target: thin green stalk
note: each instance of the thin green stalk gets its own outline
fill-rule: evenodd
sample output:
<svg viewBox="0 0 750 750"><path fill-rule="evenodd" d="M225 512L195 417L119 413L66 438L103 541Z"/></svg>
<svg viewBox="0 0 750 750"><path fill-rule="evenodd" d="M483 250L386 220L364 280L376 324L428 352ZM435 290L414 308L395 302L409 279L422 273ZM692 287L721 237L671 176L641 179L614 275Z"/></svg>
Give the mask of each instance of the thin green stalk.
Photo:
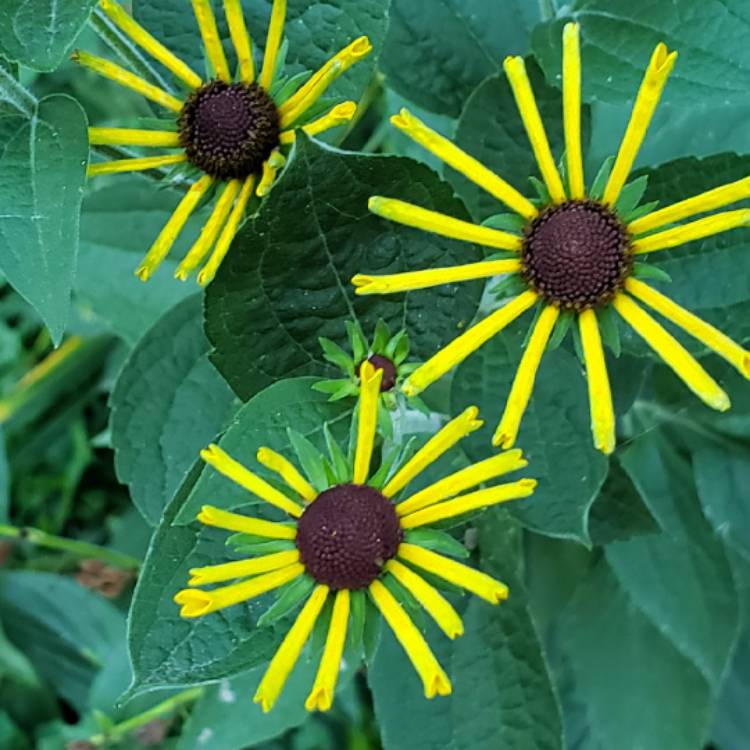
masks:
<svg viewBox="0 0 750 750"><path fill-rule="evenodd" d="M556 8L553 0L539 0L540 13L542 21L552 20L556 15Z"/></svg>
<svg viewBox="0 0 750 750"><path fill-rule="evenodd" d="M37 546L67 552L82 559L96 559L122 569L129 570L137 570L140 566L139 560L126 554L97 545L82 541L69 539L50 534L38 529L27 527L17 527L0 523L0 537L7 537L27 541Z"/></svg>

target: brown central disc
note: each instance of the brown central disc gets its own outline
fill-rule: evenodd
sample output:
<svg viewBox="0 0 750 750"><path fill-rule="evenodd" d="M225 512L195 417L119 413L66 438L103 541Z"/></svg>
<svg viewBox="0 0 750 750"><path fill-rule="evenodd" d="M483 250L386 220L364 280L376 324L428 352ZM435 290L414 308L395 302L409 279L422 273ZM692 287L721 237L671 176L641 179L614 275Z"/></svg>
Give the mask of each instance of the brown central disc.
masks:
<svg viewBox="0 0 750 750"><path fill-rule="evenodd" d="M374 354L369 356L366 360L373 366L375 370L382 370L383 372L380 388L381 392L391 391L396 384L398 375L396 365L387 357L378 354ZM362 362L356 367L356 373L358 377Z"/></svg>
<svg viewBox="0 0 750 750"><path fill-rule="evenodd" d="M523 274L526 281L540 296L564 309L580 310L600 306L609 302L620 289L632 269L632 256L628 232L614 213L603 205L593 201L569 201L559 205L550 207L540 213L526 228L522 254Z"/></svg>
<svg viewBox="0 0 750 750"><path fill-rule="evenodd" d="M324 491L307 507L298 521L296 542L302 563L310 576L319 583L324 584L335 590L345 589L354 590L366 587L379 575L385 562L394 557L403 538L403 533L393 504L376 489L362 485L342 484Z"/></svg>

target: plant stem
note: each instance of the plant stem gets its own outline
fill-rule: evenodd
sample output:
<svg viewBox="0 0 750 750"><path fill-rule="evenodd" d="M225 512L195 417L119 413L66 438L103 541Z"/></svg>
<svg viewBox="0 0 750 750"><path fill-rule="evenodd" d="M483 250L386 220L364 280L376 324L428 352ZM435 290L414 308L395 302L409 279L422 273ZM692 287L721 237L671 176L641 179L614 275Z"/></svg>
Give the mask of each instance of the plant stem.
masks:
<svg viewBox="0 0 750 750"><path fill-rule="evenodd" d="M556 8L553 0L539 0L539 4L541 19L543 21L552 20L556 15Z"/></svg>
<svg viewBox="0 0 750 750"><path fill-rule="evenodd" d="M88 740L94 747L101 747L112 742L117 742L131 732L165 715L172 713L181 706L195 701L203 694L204 688L198 687L183 691L160 703L144 712L113 726L105 732L95 735Z"/></svg>
<svg viewBox="0 0 750 750"><path fill-rule="evenodd" d="M97 559L101 561L126 570L137 570L140 566L139 560L126 554L97 545L82 541L69 539L50 534L38 529L27 527L21 528L0 523L0 537L8 537L27 541L38 546L67 552L82 559Z"/></svg>

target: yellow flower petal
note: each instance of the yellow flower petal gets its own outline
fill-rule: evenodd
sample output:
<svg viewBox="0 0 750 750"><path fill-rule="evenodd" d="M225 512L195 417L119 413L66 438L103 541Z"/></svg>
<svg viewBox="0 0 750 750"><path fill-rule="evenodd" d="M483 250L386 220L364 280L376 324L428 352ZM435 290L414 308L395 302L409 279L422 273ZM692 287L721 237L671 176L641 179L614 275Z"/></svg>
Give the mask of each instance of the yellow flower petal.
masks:
<svg viewBox="0 0 750 750"><path fill-rule="evenodd" d="M750 197L750 176L731 183L726 184L666 207L652 212L630 223L627 230L633 235L638 235L687 218L697 214L717 209Z"/></svg>
<svg viewBox="0 0 750 750"><path fill-rule="evenodd" d="M156 60L162 64L191 89L198 89L202 84L202 80L195 72L141 26L114 0L100 0L99 7L130 39L146 51Z"/></svg>
<svg viewBox="0 0 750 750"><path fill-rule="evenodd" d="M750 209L740 209L720 213L638 239L633 242L633 250L637 255L680 246L694 240L700 239L728 231L743 226L750 226Z"/></svg>
<svg viewBox="0 0 750 750"><path fill-rule="evenodd" d="M414 666L423 683L425 697L430 699L437 695L449 695L452 689L449 679L438 663L424 638L395 598L381 582L377 579L370 584L369 591L373 600Z"/></svg>
<svg viewBox="0 0 750 750"><path fill-rule="evenodd" d="M579 200L585 198L585 187L581 139L581 80L580 31L578 23L567 23L563 30L563 98L564 126L568 180L571 198Z"/></svg>
<svg viewBox="0 0 750 750"><path fill-rule="evenodd" d="M683 346L631 299L624 294L620 294L613 300L613 305L617 311L628 323L675 372L696 395L712 408L723 412L730 408L730 401L726 394L695 359L687 351Z"/></svg>
<svg viewBox="0 0 750 750"><path fill-rule="evenodd" d="M399 114L392 117L391 122L400 130L427 150L526 219L533 219L538 212L534 205L519 192L505 181L475 159L464 152L448 140L431 129L407 110L403 108Z"/></svg>
<svg viewBox="0 0 750 750"><path fill-rule="evenodd" d="M402 543L399 548L397 557L410 563L470 592L492 604L496 604L508 598L508 589L506 585L481 572L431 551L416 545Z"/></svg>
<svg viewBox="0 0 750 750"><path fill-rule="evenodd" d="M211 0L192 0L193 8L208 59L216 75L221 80L229 83L232 79L219 35L213 10Z"/></svg>
<svg viewBox="0 0 750 750"><path fill-rule="evenodd" d="M498 485L477 491L432 505L407 515L401 517L401 528L408 529L416 528L459 516L471 511L488 507L499 503L530 496L538 483L532 479L523 479L516 482Z"/></svg>
<svg viewBox="0 0 750 750"><path fill-rule="evenodd" d="M284 167L286 160L279 150L274 150L269 157L263 164L262 175L257 188L256 193L259 197L263 197L270 192L276 178L277 172Z"/></svg>
<svg viewBox="0 0 750 750"><path fill-rule="evenodd" d="M551 305L546 305L536 323L517 370L503 415L493 438L493 445L509 449L515 443L522 418L531 396L537 371L551 334L559 315L559 310Z"/></svg>
<svg viewBox="0 0 750 750"><path fill-rule="evenodd" d="M190 569L190 578L188 582L188 586L199 586L252 576L273 571L290 566L299 561L299 552L295 550L289 550L248 559L234 561L226 563Z"/></svg>
<svg viewBox="0 0 750 750"><path fill-rule="evenodd" d="M178 113L182 110L183 102L125 69L103 58L98 57L77 49L70 57L73 61L121 85L134 91L166 108Z"/></svg>
<svg viewBox="0 0 750 750"><path fill-rule="evenodd" d="M268 91L272 83L277 59L282 37L285 20L287 3L286 0L273 0L272 10L266 42L262 69L259 82L261 87Z"/></svg>
<svg viewBox="0 0 750 750"><path fill-rule="evenodd" d="M303 607L270 663L258 687L253 700L261 705L263 711L267 712L271 710L283 688L307 640L324 605L329 592L328 586L318 585Z"/></svg>
<svg viewBox="0 0 750 750"><path fill-rule="evenodd" d="M591 418L591 424L595 447L606 454L612 453L615 446L615 421L611 391L597 319L594 310L588 309L579 314L579 326L586 368Z"/></svg>
<svg viewBox="0 0 750 750"><path fill-rule="evenodd" d="M103 162L89 165L87 169L87 177L91 178L102 175L128 172L145 171L184 162L188 159L184 153L152 157L132 158Z"/></svg>
<svg viewBox="0 0 750 750"><path fill-rule="evenodd" d="M147 281L168 254L177 237L197 205L213 183L213 177L205 175L195 182L184 196L136 271L136 275L143 281Z"/></svg>
<svg viewBox="0 0 750 750"><path fill-rule="evenodd" d="M273 539L295 540L296 536L296 529L291 526L250 517L235 513L222 510L213 506L204 505L196 519L205 525L225 530Z"/></svg>
<svg viewBox="0 0 750 750"><path fill-rule="evenodd" d="M366 360L362 364L360 370L360 396L359 400L357 440L352 481L356 484L364 484L368 478L377 423L377 414L383 370L374 368L370 362Z"/></svg>
<svg viewBox="0 0 750 750"><path fill-rule="evenodd" d="M212 281L230 247L242 219L249 200L252 194L256 179L254 175L250 175L245 180L236 201L216 243L209 259L197 276L197 281L203 287Z"/></svg>
<svg viewBox="0 0 750 750"><path fill-rule="evenodd" d="M346 101L333 107L328 113L304 125L301 129L308 135L313 136L324 132L332 128L349 123L354 117L357 111L357 106L355 102L351 101ZM288 145L294 142L296 137L296 130L286 130L281 133L279 142L283 145Z"/></svg>
<svg viewBox="0 0 750 750"><path fill-rule="evenodd" d="M89 127L88 132L90 145L111 145L173 148L180 145L178 132L137 129L115 128L101 128Z"/></svg>
<svg viewBox="0 0 750 750"><path fill-rule="evenodd" d="M452 341L411 374L402 387L402 391L409 397L416 395L433 383L475 351L500 331L530 308L538 300L535 292L528 290L495 311Z"/></svg>
<svg viewBox="0 0 750 750"><path fill-rule="evenodd" d="M261 447L256 454L256 458L259 463L280 476L286 484L305 500L309 502L315 499L318 493L307 481L292 463L288 461L285 457L269 448L265 447Z"/></svg>
<svg viewBox="0 0 750 750"><path fill-rule="evenodd" d="M603 203L614 206L628 177L662 94L663 89L676 61L677 51L669 52L664 43L659 43L653 53L637 96L626 131L603 195Z"/></svg>
<svg viewBox="0 0 750 750"><path fill-rule="evenodd" d="M224 10L231 37L238 59L241 80L246 83L253 83L255 76L255 71L250 36L247 29L241 5L240 0L224 0Z"/></svg>
<svg viewBox="0 0 750 750"><path fill-rule="evenodd" d="M396 560L392 559L386 563L385 570L393 575L414 597L425 609L448 638L453 639L464 634L463 624L460 617L452 606L437 590L416 573Z"/></svg>
<svg viewBox="0 0 750 750"><path fill-rule="evenodd" d="M304 572L304 566L298 562L287 567L272 571L243 582L207 591L196 589L183 589L175 595L174 601L181 606L180 616L186 618L196 618L240 603L282 586L296 578Z"/></svg>
<svg viewBox="0 0 750 750"><path fill-rule="evenodd" d="M750 353L716 328L707 323L643 282L631 277L626 282L625 288L630 293L691 335L731 364L746 378L750 379Z"/></svg>
<svg viewBox="0 0 750 750"><path fill-rule="evenodd" d="M369 198L368 207L371 212L383 218L443 236L499 249L514 251L519 251L523 244L523 239L517 235L464 221L399 200L378 196Z"/></svg>
<svg viewBox="0 0 750 750"><path fill-rule="evenodd" d="M208 464L241 487L245 489L274 506L297 518L301 516L303 511L302 507L277 490L231 457L215 444L211 444L208 448L201 451L201 458Z"/></svg>
<svg viewBox="0 0 750 750"><path fill-rule="evenodd" d="M305 703L307 711L328 711L331 707L340 670L346 637L350 606L350 591L343 589L336 593L332 615L327 638L323 654L313 687Z"/></svg>
<svg viewBox="0 0 750 750"><path fill-rule="evenodd" d="M441 479L396 505L396 511L399 516L403 516L457 495L464 490L478 485L483 482L509 472L515 471L528 465L527 461L523 459L521 450L516 449L504 452L467 467Z"/></svg>
<svg viewBox="0 0 750 750"><path fill-rule="evenodd" d="M463 438L482 426L484 421L477 419L478 409L474 405L466 409L463 413L446 424L433 436L396 472L383 489L383 494L387 497L392 497L423 471L427 467Z"/></svg>
<svg viewBox="0 0 750 750"><path fill-rule="evenodd" d="M522 119L537 162L553 203L561 203L565 201L566 196L560 175L555 163L526 70L524 61L521 56L505 58L504 68L511 87Z"/></svg>

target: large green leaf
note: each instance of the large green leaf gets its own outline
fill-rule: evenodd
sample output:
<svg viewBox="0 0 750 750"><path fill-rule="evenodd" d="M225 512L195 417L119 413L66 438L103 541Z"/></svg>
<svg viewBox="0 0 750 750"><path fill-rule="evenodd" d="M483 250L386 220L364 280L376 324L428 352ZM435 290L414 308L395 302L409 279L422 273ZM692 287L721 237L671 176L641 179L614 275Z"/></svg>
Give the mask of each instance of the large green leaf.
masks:
<svg viewBox="0 0 750 750"><path fill-rule="evenodd" d="M0 10L0 55L35 70L49 72L59 66L86 22L97 0L66 0L62 3L57 0L3 0Z"/></svg>
<svg viewBox="0 0 750 750"><path fill-rule="evenodd" d="M85 114L76 101L65 95L53 95L37 101L16 82L4 69L0 67L0 205L3 211L0 226L0 267L8 280L38 311L49 328L54 341L59 343L67 320L78 246L79 217L88 151Z"/></svg>
<svg viewBox="0 0 750 750"><path fill-rule="evenodd" d="M274 189L255 220L244 225L206 298L206 332L215 349L210 358L237 393L245 399L276 378L327 371L317 337L325 336L347 347L344 318L358 319L366 335L370 336L379 317L395 329L407 327L415 360L430 355L471 320L476 309L482 284L473 282L396 295L355 296L350 280L357 273L387 273L469 262L481 257L473 246L437 237L375 217L367 210L368 197L375 193L396 197L460 217L466 216L461 204L431 170L406 158L350 155L327 148L299 136L294 160ZM262 373L259 377L247 378L248 370Z"/></svg>
<svg viewBox="0 0 750 750"><path fill-rule="evenodd" d="M118 478L129 486L133 501L152 526L157 524L165 507L194 461L198 453L220 430L234 411L234 395L207 359L208 345L202 330L201 298L195 295L179 303L150 329L132 351L119 376L111 400L111 428Z"/></svg>
<svg viewBox="0 0 750 750"><path fill-rule="evenodd" d="M583 79L585 99L597 98L607 101L628 101L634 99L654 48L660 42L665 42L670 50L678 49L679 57L667 89L668 98L692 104L705 100L717 105L743 100L750 85L750 51L746 43L750 28L750 15L744 0L705 0L699 3L688 0L654 3L649 0L575 0L561 7L558 20L537 26L532 36L532 46L550 81L559 81L562 57L562 28L567 21L574 20L581 24Z"/></svg>
<svg viewBox="0 0 750 750"><path fill-rule="evenodd" d="M539 17L538 5L524 0L506 0L490 3L485 0L393 0L390 12L390 23L382 56L381 67L390 86L406 98L431 111L457 117L470 92L488 76L500 71L505 55L526 54L530 30Z"/></svg>
<svg viewBox="0 0 750 750"><path fill-rule="evenodd" d="M194 468L166 510L152 542L133 600L130 616L129 642L135 677L133 690L137 692L161 686L190 684L238 674L267 660L288 624L282 621L278 627L256 628L257 619L270 602L267 597L197 620L182 620L172 599L175 593L186 585L189 568L224 561L228 558L225 532L202 528L194 519L201 506L207 503L232 510L258 501L212 469ZM292 428L323 447L323 423L328 422L338 436L348 424L351 410L340 403L333 404L311 389L314 379L302 378L282 381L265 390L241 409L219 443L234 458L262 473L254 458L257 450L262 444L291 456L287 428ZM254 504L250 512L266 515L266 508Z"/></svg>

